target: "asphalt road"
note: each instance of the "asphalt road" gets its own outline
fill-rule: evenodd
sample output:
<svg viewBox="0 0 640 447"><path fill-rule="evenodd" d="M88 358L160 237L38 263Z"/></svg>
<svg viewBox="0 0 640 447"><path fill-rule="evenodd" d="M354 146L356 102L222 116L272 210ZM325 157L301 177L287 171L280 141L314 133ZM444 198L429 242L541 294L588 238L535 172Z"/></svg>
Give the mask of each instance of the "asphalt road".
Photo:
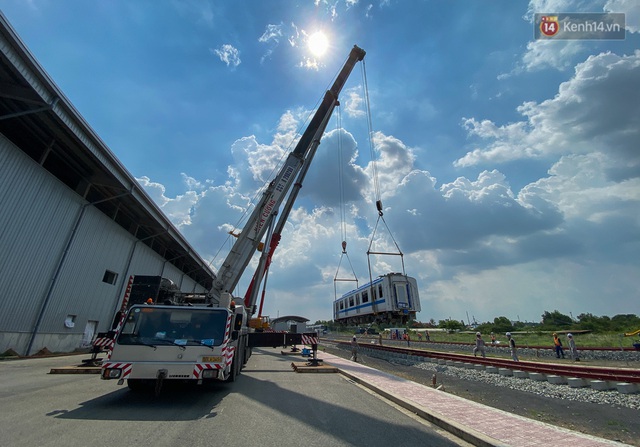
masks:
<svg viewBox="0 0 640 447"><path fill-rule="evenodd" d="M130 392L126 386L117 386L115 381L101 381L97 375L48 374L51 368L79 364L83 356L4 361L0 362L0 445L9 447L36 446L62 446L66 447L119 445L160 447L165 446L296 446L368 446L468 446L464 442L393 405L338 374L294 373L290 365L293 358L281 355L279 350L257 349L236 382L231 384L218 383L203 387L166 387L159 397Z"/></svg>

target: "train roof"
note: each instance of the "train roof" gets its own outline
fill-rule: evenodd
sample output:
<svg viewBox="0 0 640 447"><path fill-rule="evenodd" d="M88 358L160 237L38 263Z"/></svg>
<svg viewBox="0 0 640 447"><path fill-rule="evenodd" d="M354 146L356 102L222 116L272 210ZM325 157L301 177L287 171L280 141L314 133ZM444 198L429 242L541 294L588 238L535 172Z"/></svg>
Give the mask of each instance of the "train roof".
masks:
<svg viewBox="0 0 640 447"><path fill-rule="evenodd" d="M405 274L397 272L391 272L380 276L371 282L369 282L357 288L345 293L339 298L334 301L336 301L354 293L361 291L369 287L382 281L386 277L396 275L404 276L408 278L413 278Z"/></svg>

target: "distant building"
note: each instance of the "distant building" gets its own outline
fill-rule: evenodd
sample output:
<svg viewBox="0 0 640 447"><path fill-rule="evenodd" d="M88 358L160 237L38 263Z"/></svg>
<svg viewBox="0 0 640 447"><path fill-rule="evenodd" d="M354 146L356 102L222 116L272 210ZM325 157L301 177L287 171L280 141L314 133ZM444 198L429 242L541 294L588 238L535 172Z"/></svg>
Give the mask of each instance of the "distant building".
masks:
<svg viewBox="0 0 640 447"><path fill-rule="evenodd" d="M286 331L296 333L303 333L307 331L307 324L310 320L306 318L298 316L284 316L271 320L271 327L276 331Z"/></svg>

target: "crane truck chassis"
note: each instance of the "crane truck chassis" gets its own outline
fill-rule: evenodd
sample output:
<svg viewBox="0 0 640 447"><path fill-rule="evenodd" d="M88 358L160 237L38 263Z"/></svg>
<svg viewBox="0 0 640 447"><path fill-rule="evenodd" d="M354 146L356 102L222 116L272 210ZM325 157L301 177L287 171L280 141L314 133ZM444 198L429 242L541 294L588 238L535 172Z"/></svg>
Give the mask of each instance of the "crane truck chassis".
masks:
<svg viewBox="0 0 640 447"><path fill-rule="evenodd" d="M234 381L249 358L253 347L272 347L302 344L317 344L316 334L300 334L284 332L252 332L248 325L248 311L240 298L233 300L231 294L223 294L216 306L206 301L211 298L205 295L168 291L163 287L155 288L149 285L168 281L159 277L139 276L132 279L120 312L108 359L102 363L101 379L117 379L121 385L126 379L129 389L140 390L154 386L158 393L164 380L179 380L201 384L206 381Z"/></svg>
<svg viewBox="0 0 640 447"><path fill-rule="evenodd" d="M338 96L355 64L364 58L365 51L355 45L331 88L327 91L312 120L276 177L265 191L220 269L212 288L208 293L195 295L154 286L152 296L145 300L144 292L129 295L128 288L109 335L100 337L100 345L109 347L107 359L102 362L101 378L107 380L117 379L119 384L126 382L133 391L154 385L157 395L165 380L194 382L201 384L206 381L234 381L249 358L253 347L271 347L307 344L317 347L317 334L303 334L254 331L249 325L250 316L256 311L255 298L234 298L231 293L259 245L270 246L270 240L263 244L262 239L275 220L279 209L289 192L283 215L286 218L333 111L338 104ZM151 277L140 277L139 286ZM129 282L129 288L136 285L135 279ZM297 187L290 193L293 184Z"/></svg>

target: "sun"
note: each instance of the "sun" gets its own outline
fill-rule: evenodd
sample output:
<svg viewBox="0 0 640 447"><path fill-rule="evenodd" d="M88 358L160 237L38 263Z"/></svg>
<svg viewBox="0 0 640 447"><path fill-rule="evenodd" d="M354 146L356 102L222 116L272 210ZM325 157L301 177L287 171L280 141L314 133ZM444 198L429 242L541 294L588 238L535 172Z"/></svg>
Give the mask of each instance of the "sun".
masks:
<svg viewBox="0 0 640 447"><path fill-rule="evenodd" d="M308 36L308 45L309 49L314 56L319 57L323 55L328 50L329 42L327 37L322 31L318 31Z"/></svg>

